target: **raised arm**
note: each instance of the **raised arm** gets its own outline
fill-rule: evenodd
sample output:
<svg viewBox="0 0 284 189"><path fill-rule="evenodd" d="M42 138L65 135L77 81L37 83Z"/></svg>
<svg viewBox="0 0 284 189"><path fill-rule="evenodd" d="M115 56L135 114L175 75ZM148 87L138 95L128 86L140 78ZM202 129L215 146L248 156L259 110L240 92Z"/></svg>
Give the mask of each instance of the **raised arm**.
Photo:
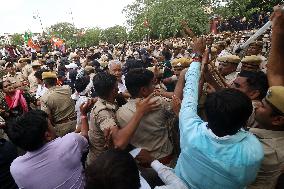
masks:
<svg viewBox="0 0 284 189"><path fill-rule="evenodd" d="M281 6L275 6L274 8L274 12L271 17L272 23L273 21L272 28L272 40L271 44L272 44L270 53L267 66L267 74L270 87L271 86L280 86L278 85L284 86L284 12L283 5Z"/></svg>
<svg viewBox="0 0 284 189"><path fill-rule="evenodd" d="M88 139L88 134L89 128L88 119L87 115L89 111L90 112L91 109L97 100L97 98L93 99L91 99L84 103L80 106L81 115L80 120L81 118L81 125L80 134L84 137Z"/></svg>
<svg viewBox="0 0 284 189"><path fill-rule="evenodd" d="M183 98L180 113L180 118L181 122L187 123L192 120L189 119L199 118L197 114L198 97L199 83L200 76L201 70L200 72L201 66L201 58L200 60L196 60L192 62L185 76L185 86L183 92ZM198 38L194 43L194 52L199 54L203 54L205 50L205 40L202 38Z"/></svg>

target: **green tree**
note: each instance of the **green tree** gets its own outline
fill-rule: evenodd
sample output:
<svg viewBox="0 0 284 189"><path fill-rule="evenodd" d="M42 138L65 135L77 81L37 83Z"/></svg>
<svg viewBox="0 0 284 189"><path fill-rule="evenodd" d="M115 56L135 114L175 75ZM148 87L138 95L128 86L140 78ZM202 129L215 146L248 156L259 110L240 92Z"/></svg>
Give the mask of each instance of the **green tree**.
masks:
<svg viewBox="0 0 284 189"><path fill-rule="evenodd" d="M206 32L208 29L208 21L209 15L205 12L205 8L211 5L211 1L204 0L200 1L196 0L136 0L135 2L125 7L123 11L126 15L127 19L127 23L130 29L130 38L133 38L135 40L140 39L144 37L148 34L153 38L157 38L161 36L162 38L166 38L178 35L181 28L181 21L186 20L195 33L200 34ZM145 23L146 19L148 23L148 27L145 27Z"/></svg>
<svg viewBox="0 0 284 189"><path fill-rule="evenodd" d="M278 4L281 4L281 0L223 0L223 2L224 6L219 6L215 7L214 12L224 17L243 16L245 16L249 18L252 14L256 13L265 12L271 12L273 11L273 7Z"/></svg>
<svg viewBox="0 0 284 189"><path fill-rule="evenodd" d="M77 46L78 40L78 35L79 29L76 28L73 24L65 22L61 22L63 23L58 23L53 25L46 29L47 30L46 33L48 33L49 37L54 36L58 37L64 40L65 43L69 46L73 47Z"/></svg>
<svg viewBox="0 0 284 189"><path fill-rule="evenodd" d="M85 31L84 34L80 35L78 40L78 46L82 47L86 47L95 46L99 44L101 35L102 29L101 29L97 27L95 28L90 28Z"/></svg>
<svg viewBox="0 0 284 189"><path fill-rule="evenodd" d="M117 25L116 26L110 27L102 31L100 37L101 41L104 41L113 44L121 43L125 41L126 40L128 35L125 27Z"/></svg>
<svg viewBox="0 0 284 189"><path fill-rule="evenodd" d="M12 35L11 38L11 44L14 45L19 46L24 44L24 40L22 35L17 33L16 33Z"/></svg>

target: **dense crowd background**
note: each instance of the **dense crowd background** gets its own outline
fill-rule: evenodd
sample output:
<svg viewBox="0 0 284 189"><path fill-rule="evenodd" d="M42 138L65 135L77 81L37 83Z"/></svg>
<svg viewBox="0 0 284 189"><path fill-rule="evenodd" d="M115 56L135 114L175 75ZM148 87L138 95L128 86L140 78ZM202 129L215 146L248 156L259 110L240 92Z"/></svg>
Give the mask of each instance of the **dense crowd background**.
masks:
<svg viewBox="0 0 284 189"><path fill-rule="evenodd" d="M161 188L176 189L197 188L204 189L209 188L224 189L231 188L266 189L283 188L284 157L283 152L284 132L284 68L283 61L284 19L283 6L276 6L272 15L273 26L241 52L236 50L257 31L250 29L261 27L269 18L270 14L256 14L249 20L237 18L221 22L220 29L222 33L197 36L183 22L184 37L138 42L127 42L115 44L101 43L96 46L80 48L56 48L47 41L35 41L33 47L24 46L21 48L10 45L0 48L1 83L0 106L1 125L0 156L0 188L23 188L36 189L65 188L134 189Z"/></svg>

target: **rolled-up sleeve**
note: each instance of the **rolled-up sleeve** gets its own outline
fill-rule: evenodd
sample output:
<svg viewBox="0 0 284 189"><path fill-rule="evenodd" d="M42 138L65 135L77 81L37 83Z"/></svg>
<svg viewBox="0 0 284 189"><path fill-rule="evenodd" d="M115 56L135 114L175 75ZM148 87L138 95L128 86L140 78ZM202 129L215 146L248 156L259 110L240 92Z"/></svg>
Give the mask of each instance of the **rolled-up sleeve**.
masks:
<svg viewBox="0 0 284 189"><path fill-rule="evenodd" d="M160 162L156 160L151 163L151 167L158 173L158 175L165 184L164 186L158 186L154 188L156 189L187 189L186 185L184 184L182 180L175 175L172 169L160 163Z"/></svg>

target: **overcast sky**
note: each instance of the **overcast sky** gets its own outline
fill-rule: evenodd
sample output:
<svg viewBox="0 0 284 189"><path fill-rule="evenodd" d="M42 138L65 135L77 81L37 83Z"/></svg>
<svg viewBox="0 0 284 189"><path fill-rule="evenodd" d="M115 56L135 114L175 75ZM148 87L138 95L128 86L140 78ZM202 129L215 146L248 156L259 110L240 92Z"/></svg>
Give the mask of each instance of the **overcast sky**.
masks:
<svg viewBox="0 0 284 189"><path fill-rule="evenodd" d="M72 23L72 17L70 13L72 10L75 26L79 28L86 27L94 27L96 26L104 28L116 25L123 25L126 19L122 11L125 6L134 0L1 0L0 3L1 8L0 13L0 34L7 33L22 33L28 30L35 32L40 32L42 31L39 19L34 19L33 17L36 13L38 11L43 23L44 28L49 26L58 22L68 22Z"/></svg>

